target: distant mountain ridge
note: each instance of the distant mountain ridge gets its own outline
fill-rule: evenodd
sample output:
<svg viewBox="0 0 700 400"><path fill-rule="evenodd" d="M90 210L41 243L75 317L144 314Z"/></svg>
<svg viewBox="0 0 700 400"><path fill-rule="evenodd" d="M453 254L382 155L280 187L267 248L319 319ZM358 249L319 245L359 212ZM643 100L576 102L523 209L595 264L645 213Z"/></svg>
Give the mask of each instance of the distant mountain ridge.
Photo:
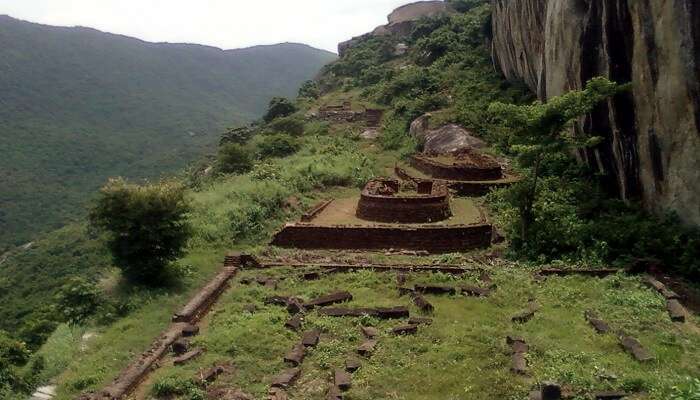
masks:
<svg viewBox="0 0 700 400"><path fill-rule="evenodd" d="M153 43L82 27L56 27L26 22L0 15L0 248L27 241L37 232L52 230L77 213L91 193L109 176L120 175L135 178L156 177L163 173L176 171L215 143L224 127L249 121L261 115L272 96L294 96L302 82L315 76L321 67L335 58L335 54L304 45L291 43L227 50L193 44Z"/></svg>

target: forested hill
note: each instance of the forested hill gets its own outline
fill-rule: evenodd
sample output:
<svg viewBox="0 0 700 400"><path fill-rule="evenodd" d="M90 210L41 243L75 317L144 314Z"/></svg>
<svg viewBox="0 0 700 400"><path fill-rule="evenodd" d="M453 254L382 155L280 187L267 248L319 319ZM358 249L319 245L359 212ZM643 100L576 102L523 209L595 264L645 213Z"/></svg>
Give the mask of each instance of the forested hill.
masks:
<svg viewBox="0 0 700 400"><path fill-rule="evenodd" d="M157 44L80 27L70 28L45 26L0 16L0 249L28 241L37 233L54 229L78 212L91 193L109 176L154 177L181 167L215 143L226 126L250 120L260 115L272 96L293 96L302 82L315 76L321 67L334 58L335 54L298 44L283 44L225 51L217 48L186 44Z"/></svg>

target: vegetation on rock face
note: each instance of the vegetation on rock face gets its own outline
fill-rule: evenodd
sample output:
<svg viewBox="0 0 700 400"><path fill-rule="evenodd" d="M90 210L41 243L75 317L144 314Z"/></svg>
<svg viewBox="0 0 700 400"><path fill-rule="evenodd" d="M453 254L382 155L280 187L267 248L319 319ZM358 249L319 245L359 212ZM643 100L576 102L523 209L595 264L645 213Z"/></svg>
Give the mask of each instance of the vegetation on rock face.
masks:
<svg viewBox="0 0 700 400"><path fill-rule="evenodd" d="M385 149L403 149L403 153L411 153L419 144L407 134L410 123L424 113L440 110L441 121L459 123L479 135L486 136L488 132L486 121L488 105L494 101L521 103L532 98L524 86L505 82L493 68L486 42L489 34L490 8L487 1L465 1L462 8L470 12L444 17L424 19L418 22L411 35L405 39L388 36L367 38L347 50L343 58L325 67L321 80L323 88L347 90L359 87L367 99L388 108L389 112L384 119L383 134L380 140ZM408 44L409 50L406 56L398 56L394 49L398 43Z"/></svg>
<svg viewBox="0 0 700 400"><path fill-rule="evenodd" d="M650 216L637 207L625 205L608 197L596 178L572 158L579 149L597 144L601 138L574 136L570 124L576 118L590 112L599 102L628 88L618 85L599 77L590 81L584 90L571 92L542 104L538 103L522 106L498 103L492 104L489 110L499 147L507 154L513 155L523 179L510 187L496 191L490 196L492 207L506 232L515 253L533 259L549 260L565 257L581 259L600 264L610 262L629 263L631 259L654 258L667 268L697 281L700 270L700 231L683 226L672 216L661 218Z"/></svg>
<svg viewBox="0 0 700 400"><path fill-rule="evenodd" d="M533 206L542 192L538 186L544 170L550 169L548 163L555 163L561 158L581 148L592 146L598 143L598 138L572 136L571 124L573 120L590 112L602 101L625 89L603 78L597 78L588 83L585 90L570 92L560 97L556 97L544 104L538 103L520 106L495 102L488 108L496 125L500 125L508 131L503 140L509 151L515 154L517 163L521 168L522 180L508 189L513 195L511 197L518 212L517 233L511 228L509 237L517 247L538 246L539 242L550 242L551 236L539 241L535 239L539 227L533 226L536 222Z"/></svg>
<svg viewBox="0 0 700 400"><path fill-rule="evenodd" d="M166 271L171 262L182 256L191 228L187 218L190 208L185 197L185 186L174 182L163 182L140 186L128 183L122 179L112 179L100 190L100 195L90 214L91 223L96 227L106 231L108 235L107 245L111 252L114 264L121 269L125 277L136 283L154 285L163 283L167 278Z"/></svg>

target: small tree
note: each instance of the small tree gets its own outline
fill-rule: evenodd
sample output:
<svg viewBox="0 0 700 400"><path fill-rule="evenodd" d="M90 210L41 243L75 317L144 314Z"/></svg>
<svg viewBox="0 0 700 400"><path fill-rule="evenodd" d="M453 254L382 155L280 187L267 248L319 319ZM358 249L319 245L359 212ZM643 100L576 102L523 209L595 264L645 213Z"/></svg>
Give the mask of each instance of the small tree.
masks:
<svg viewBox="0 0 700 400"><path fill-rule="evenodd" d="M304 82L300 88L298 93L298 97L302 98L317 99L320 95L320 91L317 83L313 80L309 80Z"/></svg>
<svg viewBox="0 0 700 400"><path fill-rule="evenodd" d="M530 238L532 225L535 217L533 207L537 199L540 178L548 160L556 160L556 154L571 153L580 148L597 145L601 138L589 136L572 136L571 123L577 118L591 112L601 102L627 89L629 85L619 85L604 78L595 78L588 82L584 90L571 92L551 99L547 102L521 106L512 104L494 103L488 108L496 126L500 127L511 150L517 157L517 162L524 172L523 180L512 188L510 200L517 209L520 223L520 239L525 245Z"/></svg>
<svg viewBox="0 0 700 400"><path fill-rule="evenodd" d="M278 118L268 125L269 129L276 133L285 133L294 136L301 136L304 132L305 128L305 124L302 118L292 116L288 116L290 117Z"/></svg>
<svg viewBox="0 0 700 400"><path fill-rule="evenodd" d="M30 353L25 344L16 340L3 331L0 331L0 398L9 398L10 394L20 392L26 393L28 388L27 382L20 373L20 367L23 367L29 361Z"/></svg>
<svg viewBox="0 0 700 400"><path fill-rule="evenodd" d="M261 158L278 157L285 157L295 153L299 150L300 146L297 140L291 136L286 134L267 135L258 143L259 153Z"/></svg>
<svg viewBox="0 0 700 400"><path fill-rule="evenodd" d="M77 277L71 279L65 284L61 288L56 296L56 306L62 321L74 325L79 325L85 322L96 313L100 306L101 300L101 293L95 285L82 278Z"/></svg>
<svg viewBox="0 0 700 400"><path fill-rule="evenodd" d="M108 244L114 262L122 271L126 278L134 282L153 285L159 283L168 265L182 255L191 230L187 217L190 208L185 196L185 189L182 184L174 182L163 182L156 184L137 185L128 183L121 178L111 179L100 191L99 198L90 213L91 224L109 233Z"/></svg>
<svg viewBox="0 0 700 400"><path fill-rule="evenodd" d="M263 118L265 122L270 122L277 118L289 116L290 115L297 111L296 106L289 100L285 98L279 97L275 97L270 101L267 113L265 115Z"/></svg>
<svg viewBox="0 0 700 400"><path fill-rule="evenodd" d="M237 144L226 144L220 148L217 162L219 171L225 173L235 173L235 174L248 172L252 169L253 163L253 158L250 150Z"/></svg>

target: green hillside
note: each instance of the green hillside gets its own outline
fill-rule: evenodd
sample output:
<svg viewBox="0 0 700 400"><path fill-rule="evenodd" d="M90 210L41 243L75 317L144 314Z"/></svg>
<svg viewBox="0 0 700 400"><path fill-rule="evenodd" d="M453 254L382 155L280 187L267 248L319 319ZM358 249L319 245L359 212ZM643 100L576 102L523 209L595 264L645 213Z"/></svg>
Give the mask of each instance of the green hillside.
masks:
<svg viewBox="0 0 700 400"><path fill-rule="evenodd" d="M180 168L213 146L225 126L249 121L260 115L272 96L293 96L302 82L315 76L320 67L336 57L331 53L298 44L285 44L224 51L216 48L185 44L158 44L84 28L62 28L39 25L0 16L0 195L0 249L30 241L35 234L57 228L79 212L91 193L109 176L122 175L134 178L153 177Z"/></svg>
<svg viewBox="0 0 700 400"><path fill-rule="evenodd" d="M101 232L82 218L0 258L0 398L24 399L39 385L55 385L57 400L73 400L86 393L98 393L171 325L173 314L221 271L224 255L232 251L254 255L270 268L243 267L198 323L201 330L188 344L205 352L180 365L168 351L127 398L138 400L191 400L230 398L266 398L276 375L292 366L283 359L304 332L315 329L322 333L318 346L307 348L300 379L287 390L288 399L326 400L336 372L353 355L362 364L342 398L353 399L462 399L466 400L525 399L545 381L560 384L569 399L590 399L599 391L625 392L634 400L696 400L700 391L700 319L697 312L698 257L693 256L700 232L684 232L670 219L658 219L610 198L598 189L598 177L580 167L556 136L561 130L531 129L548 140L533 209L532 237L520 238L518 202L531 195L528 160L516 151L543 147L522 145L522 126L569 122L584 105L566 103L590 92L574 91L546 104L538 103L523 85L506 81L492 66L489 50L491 11L489 0L452 0L459 13L417 21L410 34L365 37L324 68L295 100L273 102L262 123L227 133L205 158L213 174L171 171L183 188L189 239L182 256L164 269L170 273L168 283L153 288L120 272L106 245L111 240L144 236ZM411 168L408 157L422 151L421 141L408 133L410 123L426 113L432 113L431 127L458 123L489 144L479 151L496 156L514 178L507 187L495 188L486 196L451 197L452 211L459 215L461 200L479 208L504 237L487 248L443 254L393 249L311 250L270 246L271 240L279 230L325 200L335 199L325 212L335 212L335 221L355 221L355 212L345 207L373 177L399 176L394 167ZM342 307L407 307L412 315L432 319L411 335L395 335L393 329L411 320L384 320L372 315L335 319L317 307L303 312L303 329L294 332L284 325L298 310L273 304L271 296L298 296L304 301L344 289L354 297ZM323 120L320 109L345 103L354 111L377 107L385 112L376 138L365 136L366 120ZM640 271L646 269L681 294L688 309L685 322L672 321L663 292L650 289ZM639 362L619 345L622 334L634 336L655 359ZM357 346L366 341L359 327L377 328L376 352L357 356ZM423 293L434 310L419 309L417 283L455 290ZM608 334L596 333L584 312L593 311L609 324ZM516 110L521 118L512 126L500 123L497 110ZM123 208L120 218L131 222L152 204ZM522 356L528 371L512 371L514 355ZM20 348L26 342L23 358L8 350L4 366L2 350ZM508 343L507 337L528 347L525 356ZM202 379L217 366L225 367L222 374ZM447 265L462 272L454 275L438 267ZM546 274L549 268L562 268L561 276ZM387 272L381 265L391 264L401 272ZM409 47L406 53L396 53L398 43ZM406 180L401 189L409 189L416 181ZM420 231L423 224L400 225ZM238 389L251 397L234 396Z"/></svg>

